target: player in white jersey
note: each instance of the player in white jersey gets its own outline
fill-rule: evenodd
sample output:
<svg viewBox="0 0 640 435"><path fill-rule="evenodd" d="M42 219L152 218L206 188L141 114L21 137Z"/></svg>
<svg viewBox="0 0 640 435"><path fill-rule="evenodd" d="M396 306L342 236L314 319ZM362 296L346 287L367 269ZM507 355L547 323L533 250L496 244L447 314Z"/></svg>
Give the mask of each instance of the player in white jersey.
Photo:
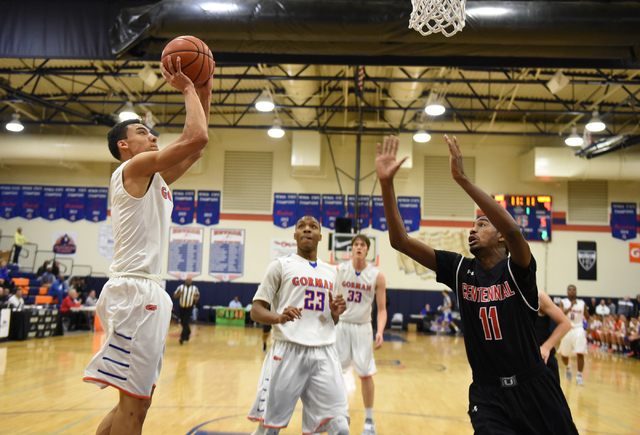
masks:
<svg viewBox="0 0 640 435"><path fill-rule="evenodd" d="M261 371L256 398L247 418L260 422L259 427L254 431L253 435L277 435L281 429L287 427L299 397L303 404L302 430L304 434L328 431L330 435L349 435L347 394L335 345L335 326L346 307L343 297L333 292L337 290L337 274L336 269L317 258L317 246L321 239L320 224L314 217L306 216L297 221L294 237L297 243L297 253L276 260L270 264L254 298L251 313L252 320L260 323L273 325L272 336L274 342L267 354Z"/></svg>
<svg viewBox="0 0 640 435"><path fill-rule="evenodd" d="M198 88L182 73L179 58L175 69L169 60L168 69L161 67L165 81L184 94L186 110L185 126L182 134L176 141L159 151L157 139L145 126L135 120L120 122L108 133L109 148L114 157L123 163L113 173L111 181L111 212L114 235L114 259L110 268L110 279L105 285L97 303L97 313L106 333L105 343L86 368L84 381L98 384L101 388L111 385L120 391L118 404L108 413L97 429L97 434L140 434L160 371L170 320L172 305L170 297L159 284L160 280L162 253L167 241L171 213L173 206L169 185L175 181L194 163L200 158L208 140L208 123L211 97L212 77Z"/></svg>
<svg viewBox="0 0 640 435"><path fill-rule="evenodd" d="M567 289L568 298L561 300L560 307L568 318L571 324L572 328L564 337L561 342L559 350L563 362L566 367L566 376L568 380L572 379L571 367L569 364L569 357L572 353L576 354L578 363L578 370L576 378L577 385L584 385L582 374L584 366L584 356L587 352L587 347L586 332L582 321L589 316L585 302L577 299L577 288L573 285L569 285Z"/></svg>
<svg viewBox="0 0 640 435"><path fill-rule="evenodd" d="M366 415L363 435L375 435L376 431L373 416L373 409L375 388L372 376L377 373L373 352L373 332L371 320L372 305L376 296L378 311L377 315L376 350L383 346L383 335L387 320L386 301L386 281L384 275L376 268L366 262L366 257L370 247L370 240L366 235L358 234L352 240L351 244L352 260L341 264L338 268L339 280L339 292L346 300L346 310L340 317L340 321L336 326L337 330L336 345L344 372L353 361L356 372L361 379L362 392Z"/></svg>

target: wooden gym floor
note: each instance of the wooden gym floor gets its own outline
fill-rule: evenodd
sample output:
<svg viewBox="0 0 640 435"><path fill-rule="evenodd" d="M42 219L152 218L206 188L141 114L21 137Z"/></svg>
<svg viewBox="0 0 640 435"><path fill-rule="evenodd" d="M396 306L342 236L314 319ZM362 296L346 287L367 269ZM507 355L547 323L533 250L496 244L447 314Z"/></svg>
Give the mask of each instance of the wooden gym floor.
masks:
<svg viewBox="0 0 640 435"><path fill-rule="evenodd" d="M257 426L245 418L253 402L262 361L261 341L262 329L199 325L194 328L190 342L180 347L178 341L180 327L172 324L167 344L163 369L144 428L143 434L199 435L250 434ZM117 402L117 391L111 387L103 390L81 381L85 365L100 345L103 333L83 333L75 335L18 342L0 343L0 434L38 435L43 434L92 435L100 421ZM375 377L376 391L375 417L379 435L414 434L473 434L467 413L468 398L467 393L471 377L462 338L424 335L409 331L393 338L406 341L388 341L376 354L378 373ZM562 378L562 386L580 433L609 435L640 434L640 360L590 351L586 361L585 386L581 387ZM349 395L352 434L361 434L365 420L359 381L351 369L345 376ZM301 434L301 407L299 403L288 428L280 432L284 434Z"/></svg>

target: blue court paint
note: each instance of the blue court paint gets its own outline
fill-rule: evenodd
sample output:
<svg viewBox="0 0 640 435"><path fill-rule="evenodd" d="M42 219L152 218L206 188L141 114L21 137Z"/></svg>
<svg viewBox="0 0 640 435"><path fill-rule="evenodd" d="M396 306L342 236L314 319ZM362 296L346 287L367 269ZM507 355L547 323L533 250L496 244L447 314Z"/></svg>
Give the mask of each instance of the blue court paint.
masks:
<svg viewBox="0 0 640 435"><path fill-rule="evenodd" d="M400 335L394 334L383 334L383 337L385 341L394 342L399 342L410 343Z"/></svg>
<svg viewBox="0 0 640 435"><path fill-rule="evenodd" d="M203 435L207 433L213 433L215 432L211 432L199 431L200 428L208 424L219 421L231 418L242 417L246 418L247 414L248 413L244 413L242 414L238 414L230 416L223 417L208 421L197 426L187 433L187 435Z"/></svg>

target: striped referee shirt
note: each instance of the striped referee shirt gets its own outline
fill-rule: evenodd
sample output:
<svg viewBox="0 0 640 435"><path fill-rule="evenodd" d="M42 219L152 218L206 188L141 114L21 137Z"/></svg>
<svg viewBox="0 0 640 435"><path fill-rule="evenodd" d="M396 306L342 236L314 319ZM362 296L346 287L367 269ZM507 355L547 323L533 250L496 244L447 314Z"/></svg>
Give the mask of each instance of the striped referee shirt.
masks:
<svg viewBox="0 0 640 435"><path fill-rule="evenodd" d="M174 295L179 294L180 298L179 302L181 307L186 308L193 306L194 302L194 298L196 295L199 296L199 292L198 288L194 285L188 286L188 288L185 284L181 284L175 291Z"/></svg>

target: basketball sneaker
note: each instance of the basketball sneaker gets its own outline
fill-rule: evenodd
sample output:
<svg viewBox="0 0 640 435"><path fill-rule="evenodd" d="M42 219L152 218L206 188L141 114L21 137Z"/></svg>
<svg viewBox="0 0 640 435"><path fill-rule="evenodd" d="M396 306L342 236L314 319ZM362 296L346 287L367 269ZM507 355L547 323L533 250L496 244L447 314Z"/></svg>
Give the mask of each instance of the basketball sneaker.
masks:
<svg viewBox="0 0 640 435"><path fill-rule="evenodd" d="M567 380L571 381L572 379L572 375L571 370L568 366L566 369L566 376Z"/></svg>
<svg viewBox="0 0 640 435"><path fill-rule="evenodd" d="M576 381L577 385L582 386L584 386L584 382L581 374L577 374Z"/></svg>
<svg viewBox="0 0 640 435"><path fill-rule="evenodd" d="M367 419L365 420L364 429L362 435L377 435L375 422L371 419Z"/></svg>

